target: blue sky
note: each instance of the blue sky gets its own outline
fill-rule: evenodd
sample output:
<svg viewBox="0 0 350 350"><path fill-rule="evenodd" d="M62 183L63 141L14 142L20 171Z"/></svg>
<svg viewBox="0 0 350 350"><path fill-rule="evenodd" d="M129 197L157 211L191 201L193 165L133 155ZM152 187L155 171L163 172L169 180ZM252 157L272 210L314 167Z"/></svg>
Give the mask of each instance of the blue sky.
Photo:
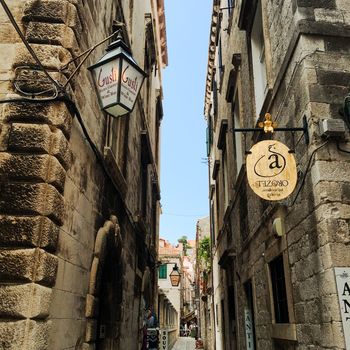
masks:
<svg viewBox="0 0 350 350"><path fill-rule="evenodd" d="M163 72L163 80L164 98L163 102L164 118L162 123L161 162L161 201L163 213L161 217L160 230L160 236L174 243L184 234L194 240L197 219L208 215L208 174L207 165L202 161L206 156L205 134L206 124L203 116L205 83L208 54L209 32L211 18L212 0L165 0L165 10L169 64Z"/></svg>

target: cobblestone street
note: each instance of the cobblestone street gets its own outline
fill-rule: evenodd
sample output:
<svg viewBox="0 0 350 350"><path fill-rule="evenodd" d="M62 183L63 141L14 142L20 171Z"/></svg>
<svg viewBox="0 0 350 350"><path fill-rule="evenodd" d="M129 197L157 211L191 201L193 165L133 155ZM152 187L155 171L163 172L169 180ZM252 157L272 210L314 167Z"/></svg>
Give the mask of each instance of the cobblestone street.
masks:
<svg viewBox="0 0 350 350"><path fill-rule="evenodd" d="M190 337L180 337L177 341L172 349L173 350L194 350L195 348L195 339Z"/></svg>

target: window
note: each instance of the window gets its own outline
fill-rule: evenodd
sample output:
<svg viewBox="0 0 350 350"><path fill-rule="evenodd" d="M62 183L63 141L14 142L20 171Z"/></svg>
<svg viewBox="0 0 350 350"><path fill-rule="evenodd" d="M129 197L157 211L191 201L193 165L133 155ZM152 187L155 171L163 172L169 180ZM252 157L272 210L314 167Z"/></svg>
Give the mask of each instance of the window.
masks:
<svg viewBox="0 0 350 350"><path fill-rule="evenodd" d="M212 118L210 115L208 119L208 124L206 132L206 137L207 153L208 158L209 156L211 151L211 147L213 143L213 131Z"/></svg>
<svg viewBox="0 0 350 350"><path fill-rule="evenodd" d="M218 138L218 142L217 146L221 151L222 175L221 179L224 198L223 199L223 211L225 212L226 209L229 203L229 186L228 161L228 157L226 147L226 138L228 127L228 123L227 119L222 119L221 122L219 134Z"/></svg>
<svg viewBox="0 0 350 350"><path fill-rule="evenodd" d="M242 138L242 133L236 132L238 133L234 133L234 148L235 152L236 172L236 176L237 178L239 174L243 164L243 159ZM234 102L233 109L233 127L236 128L241 128L240 116L239 105L238 96L237 96Z"/></svg>
<svg viewBox="0 0 350 350"><path fill-rule="evenodd" d="M255 345L256 341L255 336L255 332L254 311L253 288L252 281L250 280L244 284L244 286L246 297L247 306L245 309L245 322L246 344L246 348L250 350L255 350Z"/></svg>
<svg viewBox="0 0 350 350"><path fill-rule="evenodd" d="M235 1L233 0L227 0L227 4L229 16L232 12L232 10L235 5Z"/></svg>
<svg viewBox="0 0 350 350"><path fill-rule="evenodd" d="M159 268L159 279L167 279L167 264L162 264Z"/></svg>
<svg viewBox="0 0 350 350"><path fill-rule="evenodd" d="M240 225L240 231L242 239L242 241L246 241L244 240L247 239L248 235L248 213L247 198L247 194L246 189L247 185L245 181L243 182L242 182L240 187L239 190L240 195L239 200L239 211L240 221L239 219Z"/></svg>
<svg viewBox="0 0 350 350"><path fill-rule="evenodd" d="M226 147L224 147L222 151L222 169L223 181L224 201L224 209L225 211L229 204L229 190L228 171L228 163Z"/></svg>
<svg viewBox="0 0 350 350"><path fill-rule="evenodd" d="M251 50L253 70L254 82L255 101L256 113L257 119L261 110L268 90L266 70L265 53L265 47L263 31L262 16L262 11L261 4L259 1L256 11L253 24L251 31Z"/></svg>
<svg viewBox="0 0 350 350"><path fill-rule="evenodd" d="M273 294L275 322L278 323L289 323L288 303L287 300L286 288L284 268L283 259L283 255L280 255L271 262L270 263L270 267L272 290Z"/></svg>
<svg viewBox="0 0 350 350"><path fill-rule="evenodd" d="M222 78L224 71L223 59L222 50L222 40L220 35L218 42L218 77L218 81L221 87L221 84Z"/></svg>

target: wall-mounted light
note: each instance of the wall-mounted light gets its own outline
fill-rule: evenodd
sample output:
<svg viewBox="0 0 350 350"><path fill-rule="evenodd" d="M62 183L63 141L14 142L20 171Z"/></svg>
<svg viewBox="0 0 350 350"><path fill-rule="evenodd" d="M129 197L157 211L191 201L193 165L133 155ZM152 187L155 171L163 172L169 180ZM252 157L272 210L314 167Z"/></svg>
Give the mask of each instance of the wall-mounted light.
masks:
<svg viewBox="0 0 350 350"><path fill-rule="evenodd" d="M171 285L174 287L178 287L181 279L181 277L177 264L175 264L172 271L169 276L170 277Z"/></svg>
<svg viewBox="0 0 350 350"><path fill-rule="evenodd" d="M108 52L96 63L88 68L92 73L98 96L101 109L115 117L121 116L132 111L146 74L137 64L132 55L130 49L123 40L120 31L119 32L116 41L112 42L106 50Z"/></svg>

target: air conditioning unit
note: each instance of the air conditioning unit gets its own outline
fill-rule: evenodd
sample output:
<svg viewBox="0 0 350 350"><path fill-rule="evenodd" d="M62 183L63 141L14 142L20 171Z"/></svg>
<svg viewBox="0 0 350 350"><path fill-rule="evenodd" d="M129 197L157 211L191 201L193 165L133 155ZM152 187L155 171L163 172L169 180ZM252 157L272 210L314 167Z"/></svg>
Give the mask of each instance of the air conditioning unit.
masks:
<svg viewBox="0 0 350 350"><path fill-rule="evenodd" d="M330 138L334 137L341 138L345 137L345 132L346 130L344 121L341 119L324 119L319 122L320 134L321 136L326 138Z"/></svg>

